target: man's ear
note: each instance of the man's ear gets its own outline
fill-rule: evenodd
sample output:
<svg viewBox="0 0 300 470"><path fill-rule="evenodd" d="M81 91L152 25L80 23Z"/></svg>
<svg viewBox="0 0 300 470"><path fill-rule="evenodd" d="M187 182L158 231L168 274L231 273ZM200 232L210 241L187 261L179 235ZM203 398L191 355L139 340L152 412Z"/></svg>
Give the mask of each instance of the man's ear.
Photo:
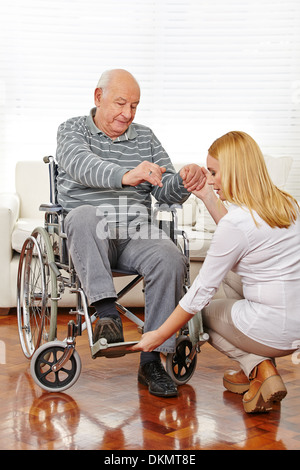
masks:
<svg viewBox="0 0 300 470"><path fill-rule="evenodd" d="M96 106L99 107L100 105L100 103L103 92L102 88L96 88L94 94L94 101Z"/></svg>

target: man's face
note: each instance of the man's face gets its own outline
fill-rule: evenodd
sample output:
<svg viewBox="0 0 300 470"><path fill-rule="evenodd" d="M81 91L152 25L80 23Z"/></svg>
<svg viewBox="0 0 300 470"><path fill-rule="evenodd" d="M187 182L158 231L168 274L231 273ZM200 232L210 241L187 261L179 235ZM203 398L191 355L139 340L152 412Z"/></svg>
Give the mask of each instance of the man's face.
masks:
<svg viewBox="0 0 300 470"><path fill-rule="evenodd" d="M112 79L109 85L104 91L98 87L95 91L95 103L97 107L95 118L95 122L96 126L112 139L115 139L124 133L132 122L134 118L140 98L140 90L136 81L130 76L121 74Z"/></svg>

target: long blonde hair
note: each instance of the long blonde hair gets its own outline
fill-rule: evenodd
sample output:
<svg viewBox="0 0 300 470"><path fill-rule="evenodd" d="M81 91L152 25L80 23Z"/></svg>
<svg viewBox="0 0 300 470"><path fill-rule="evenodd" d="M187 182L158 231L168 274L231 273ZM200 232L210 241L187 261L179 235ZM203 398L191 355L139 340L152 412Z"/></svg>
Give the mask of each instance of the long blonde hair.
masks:
<svg viewBox="0 0 300 470"><path fill-rule="evenodd" d="M253 210L271 227L288 228L297 218L299 214L299 207L297 201L289 194L277 188L270 178L263 155L257 143L247 134L242 132L234 131L226 134L215 141L211 146L208 151L210 155L219 161L223 194L226 200L240 206L246 206L250 211L253 217Z"/></svg>

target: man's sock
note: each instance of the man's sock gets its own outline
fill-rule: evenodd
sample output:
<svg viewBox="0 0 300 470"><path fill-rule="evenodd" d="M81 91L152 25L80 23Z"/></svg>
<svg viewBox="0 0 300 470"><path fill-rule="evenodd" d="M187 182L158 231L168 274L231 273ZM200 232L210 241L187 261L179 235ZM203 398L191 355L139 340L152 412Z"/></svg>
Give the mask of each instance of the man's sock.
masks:
<svg viewBox="0 0 300 470"><path fill-rule="evenodd" d="M140 360L140 364L141 366L148 362L156 361L160 361L160 353L156 351L151 351L153 352L141 352Z"/></svg>
<svg viewBox="0 0 300 470"><path fill-rule="evenodd" d="M116 307L114 298L106 298L95 302L91 305L95 307L97 316L100 318L120 318L120 315Z"/></svg>

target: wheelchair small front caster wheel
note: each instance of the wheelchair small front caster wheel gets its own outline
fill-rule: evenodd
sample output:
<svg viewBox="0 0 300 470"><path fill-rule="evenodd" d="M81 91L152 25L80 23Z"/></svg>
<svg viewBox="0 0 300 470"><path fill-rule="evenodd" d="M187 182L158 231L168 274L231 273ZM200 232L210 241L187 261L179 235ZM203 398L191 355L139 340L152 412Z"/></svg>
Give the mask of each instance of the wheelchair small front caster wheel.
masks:
<svg viewBox="0 0 300 470"><path fill-rule="evenodd" d="M196 351L194 355L191 359L191 355L193 352L193 348L192 343L188 336L181 335L177 338L176 345L176 349L175 353L169 353L166 358L166 370L172 379L176 384L180 385L184 384L188 382L192 376L196 368L197 362L197 355Z"/></svg>
<svg viewBox="0 0 300 470"><path fill-rule="evenodd" d="M51 392L61 392L73 386L78 379L81 371L81 363L80 356L75 349L72 354L63 366L57 370L55 370L55 366L64 354L66 347L66 343L59 341L54 341L45 344L38 348L32 357L30 370L35 383L45 390Z"/></svg>

